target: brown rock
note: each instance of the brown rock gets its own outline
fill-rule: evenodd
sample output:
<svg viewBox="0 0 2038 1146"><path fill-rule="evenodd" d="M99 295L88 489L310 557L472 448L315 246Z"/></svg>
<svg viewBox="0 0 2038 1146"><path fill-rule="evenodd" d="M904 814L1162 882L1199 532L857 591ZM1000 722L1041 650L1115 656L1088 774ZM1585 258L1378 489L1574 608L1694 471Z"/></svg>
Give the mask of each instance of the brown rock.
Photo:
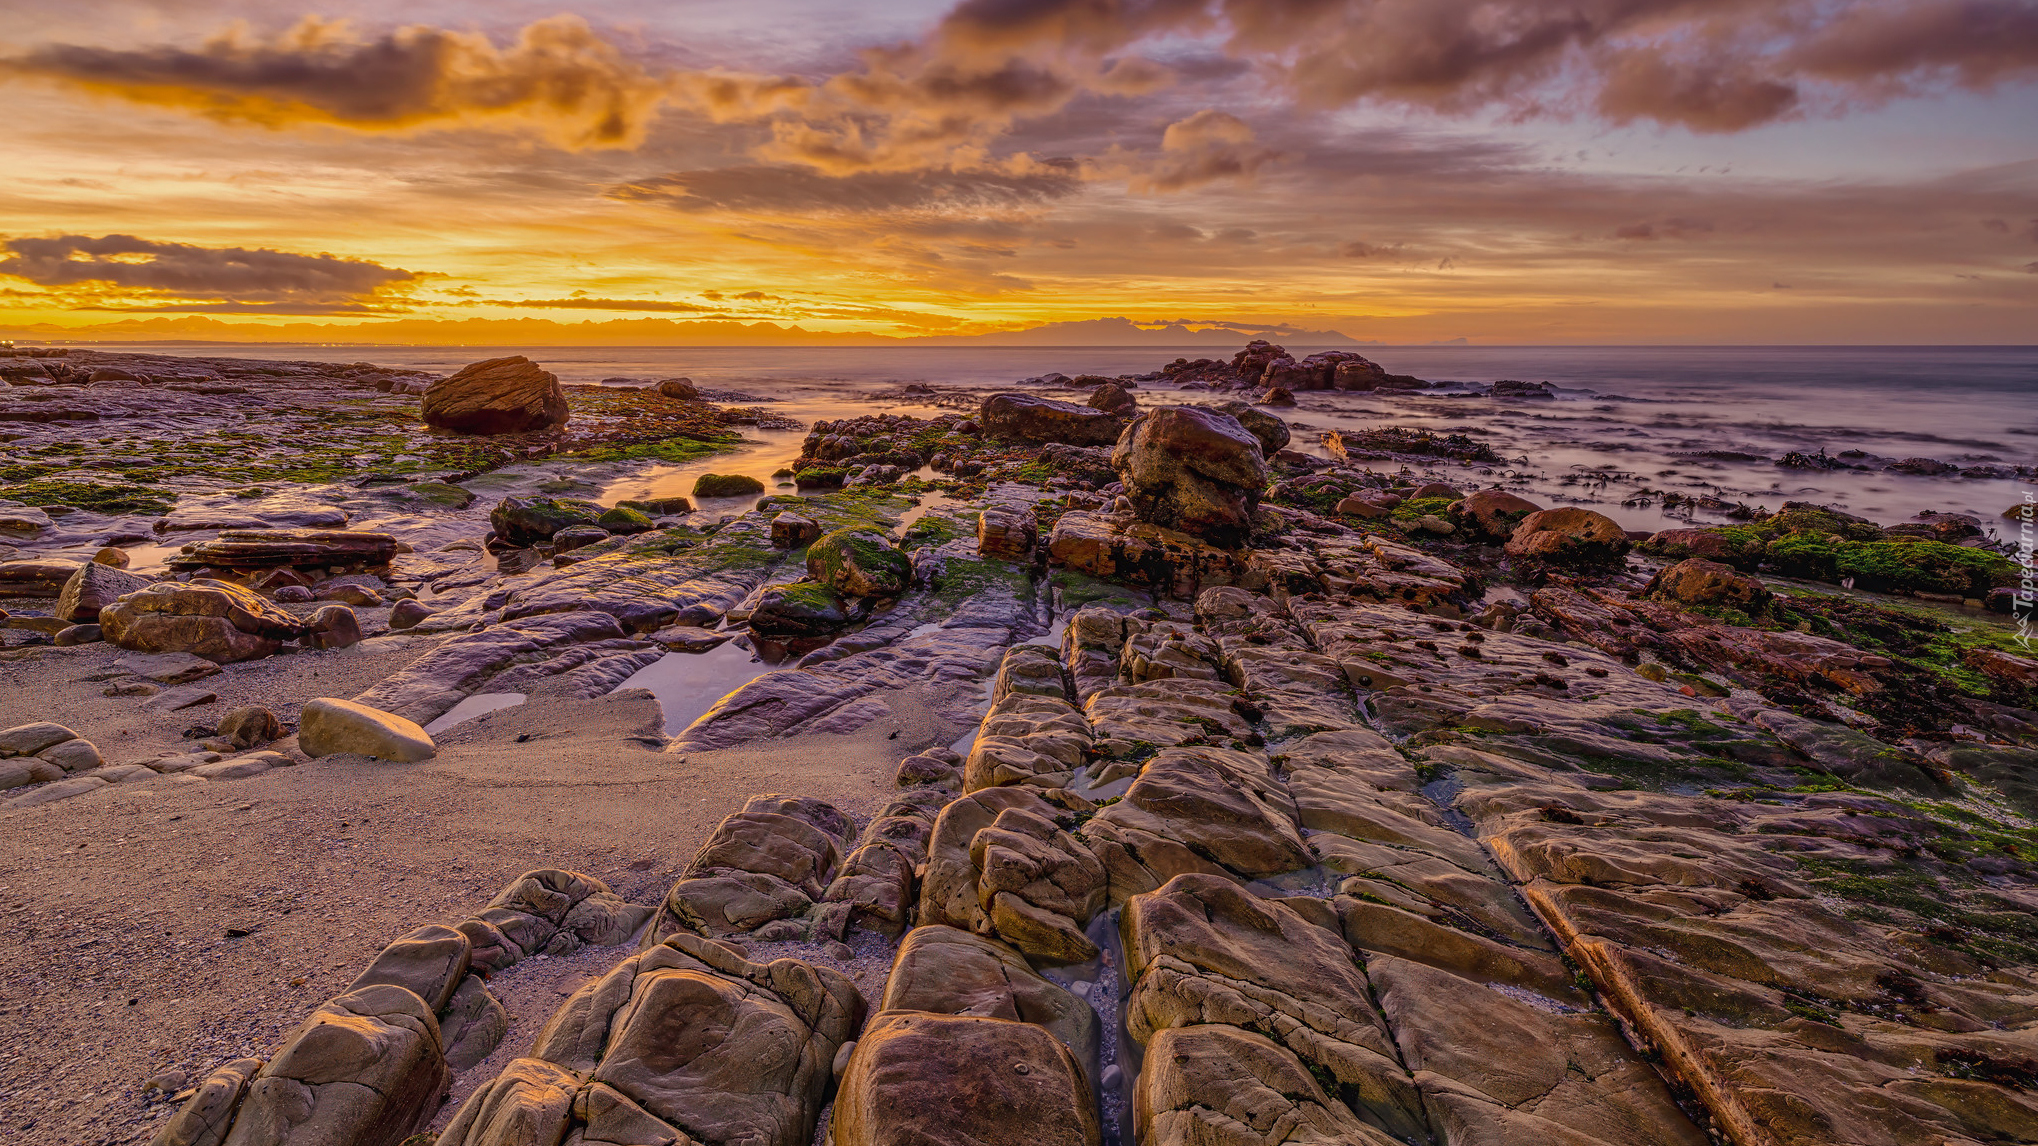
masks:
<svg viewBox="0 0 2038 1146"><path fill-rule="evenodd" d="M573 1101L581 1082L575 1074L542 1059L519 1058L472 1094L438 1138L438 1146L557 1146L570 1124Z"/></svg>
<svg viewBox="0 0 2038 1146"><path fill-rule="evenodd" d="M1726 606L1752 613L1766 609L1772 595L1759 579L1737 572L1730 566L1694 556L1659 571L1648 584L1646 594L1654 599L1679 604L1701 606Z"/></svg>
<svg viewBox="0 0 2038 1146"><path fill-rule="evenodd" d="M1491 489L1475 491L1449 506L1447 511L1454 522L1483 540L1503 542L1510 538L1521 520L1543 508L1507 491Z"/></svg>
<svg viewBox="0 0 2038 1146"><path fill-rule="evenodd" d="M59 594L54 612L56 617L72 624L98 623L101 609L126 593L138 591L154 583L151 579L126 573L115 567L94 561L84 564L66 580Z"/></svg>
<svg viewBox="0 0 2038 1146"><path fill-rule="evenodd" d="M1094 1062L1101 1032L1097 1014L1085 1001L1034 971L1025 958L1005 944L937 923L912 929L901 943L879 1007L882 1012L911 1011L948 1015L969 1015L1027 1022L1043 1027L1069 1048L1079 1062Z"/></svg>
<svg viewBox="0 0 2038 1146"><path fill-rule="evenodd" d="M216 727L217 735L232 741L235 747L243 749L259 746L279 738L281 734L281 725L271 710L258 706L244 706L229 710L220 717Z"/></svg>
<svg viewBox="0 0 2038 1146"><path fill-rule="evenodd" d="M984 556L1023 557L1031 553L1038 536L1038 525L1033 512L997 504L986 508L978 518L978 552Z"/></svg>
<svg viewBox="0 0 2038 1146"><path fill-rule="evenodd" d="M263 1067L262 1059L244 1058L229 1062L215 1070L199 1084L196 1092L158 1132L150 1146L220 1146L233 1122L249 1083Z"/></svg>
<svg viewBox="0 0 2038 1146"><path fill-rule="evenodd" d="M23 559L0 561L0 597L59 597L64 586L83 563L73 560L53 559Z"/></svg>
<svg viewBox="0 0 2038 1146"><path fill-rule="evenodd" d="M1259 439L1232 417L1215 411L1186 407L1164 407L1143 412L1131 422L1113 452L1112 463L1140 520L1186 532L1222 547L1236 547L1245 543L1253 527L1253 513L1270 476Z"/></svg>
<svg viewBox="0 0 2038 1146"><path fill-rule="evenodd" d="M1391 515L1391 510L1384 505L1352 495L1341 499L1333 509L1338 514L1372 520L1385 519Z"/></svg>
<svg viewBox="0 0 2038 1146"><path fill-rule="evenodd" d="M674 377L661 380L657 386L657 393L666 397L684 400L698 400L700 395L698 389L689 377Z"/></svg>
<svg viewBox="0 0 2038 1146"><path fill-rule="evenodd" d="M355 991L377 984L388 984L405 988L425 1001L434 1012L444 1010L468 971L471 948L469 939L459 931L441 925L428 925L417 929L393 942L358 976L348 990Z"/></svg>
<svg viewBox="0 0 2038 1146"><path fill-rule="evenodd" d="M1319 1082L1292 1051L1263 1036L1229 1026L1206 1024L1160 1031L1150 1040L1134 1094L1134 1116L1139 1141L1154 1146L1198 1146L1207 1142L1235 1146L1278 1146L1337 1143L1341 1146L1401 1146L1403 1140L1360 1122L1341 1101L1326 1094Z"/></svg>
<svg viewBox="0 0 2038 1146"><path fill-rule="evenodd" d="M986 435L1032 443L1061 443L1080 446L1105 446L1116 442L1125 423L1119 416L1091 406L1082 406L1020 394L995 394L983 401L976 419Z"/></svg>
<svg viewBox="0 0 2038 1146"><path fill-rule="evenodd" d="M1632 543L1617 522L1601 514L1575 506L1537 511L1522 519L1505 546L1509 556L1561 565L1602 566L1620 563Z"/></svg>
<svg viewBox="0 0 2038 1146"><path fill-rule="evenodd" d="M1286 388L1279 386L1272 386L1267 389L1258 400L1260 404L1264 405L1286 407L1292 407L1296 405L1296 400L1293 394Z"/></svg>
<svg viewBox="0 0 2038 1146"><path fill-rule="evenodd" d="M449 1078L435 1016L417 995L398 986L376 985L345 993L322 1005L289 1036L285 1045L249 1085L228 1139L229 1143L342 1142L368 1146L393 1146L430 1122Z"/></svg>
<svg viewBox="0 0 2038 1146"><path fill-rule="evenodd" d="M1086 403L1090 407L1118 416L1128 417L1137 410L1137 399L1116 382L1107 382L1098 386Z"/></svg>
<svg viewBox="0 0 2038 1146"><path fill-rule="evenodd" d="M356 614L346 605L328 605L317 609L308 620L308 631L304 638L306 644L323 649L341 649L357 644L364 638Z"/></svg>
<svg viewBox="0 0 2038 1146"><path fill-rule="evenodd" d="M1078 1146L1098 1146L1101 1130L1084 1070L1067 1048L1042 1027L1005 1019L898 1012L878 1016L855 1045L833 1109L834 1146Z"/></svg>
<svg viewBox="0 0 2038 1146"><path fill-rule="evenodd" d="M819 523L808 517L790 512L781 512L774 517L771 524L771 540L774 548L793 549L806 546L822 535L822 529Z"/></svg>
<svg viewBox="0 0 2038 1146"><path fill-rule="evenodd" d="M433 383L422 398L422 417L431 426L472 434L505 434L547 429L566 424L570 411L557 378L520 355L472 363L453 375Z"/></svg>
<svg viewBox="0 0 2038 1146"><path fill-rule="evenodd" d="M284 567L321 568L387 565L396 553L396 539L390 534L367 531L301 529L230 529L207 541L197 543L167 562L172 569L184 570L208 567L245 570Z"/></svg>

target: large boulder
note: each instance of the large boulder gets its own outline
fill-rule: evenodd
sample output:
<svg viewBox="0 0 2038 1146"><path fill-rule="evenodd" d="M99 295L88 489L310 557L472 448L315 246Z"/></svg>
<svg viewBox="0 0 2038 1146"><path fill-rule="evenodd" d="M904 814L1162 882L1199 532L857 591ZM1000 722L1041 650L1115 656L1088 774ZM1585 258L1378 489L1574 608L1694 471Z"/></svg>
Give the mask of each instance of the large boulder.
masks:
<svg viewBox="0 0 2038 1146"><path fill-rule="evenodd" d="M749 620L750 628L760 636L783 641L820 637L834 633L850 622L851 616L830 586L808 581L768 588L760 595Z"/></svg>
<svg viewBox="0 0 2038 1146"><path fill-rule="evenodd" d="M1629 552L1630 540L1619 524L1602 514L1577 507L1565 507L1534 512L1521 520L1504 548L1509 556L1560 565L1583 566L1606 566L1618 563Z"/></svg>
<svg viewBox="0 0 2038 1146"><path fill-rule="evenodd" d="M1128 417L1137 411L1137 400L1126 390L1115 382L1107 382L1100 385L1091 395L1086 404L1091 407L1117 416Z"/></svg>
<svg viewBox="0 0 2038 1146"><path fill-rule="evenodd" d="M1765 554L1765 542L1760 535L1747 530L1704 528L1677 528L1659 531L1637 545L1638 550L1647 555L1676 561L1686 558L1702 558L1730 565L1743 570L1752 570L1759 566Z"/></svg>
<svg viewBox="0 0 2038 1146"><path fill-rule="evenodd" d="M353 701L330 698L307 700L300 712L299 748L310 757L341 753L357 754L397 762L414 762L431 758L437 750L430 736L411 720Z"/></svg>
<svg viewBox="0 0 2038 1146"><path fill-rule="evenodd" d="M1106 446L1116 441L1124 424L1123 418L1107 410L1007 392L986 398L981 405L977 420L984 433L990 436L1034 443L1052 442L1083 446Z"/></svg>
<svg viewBox="0 0 2038 1146"><path fill-rule="evenodd" d="M97 623L101 609L113 603L123 594L139 591L154 583L151 579L126 572L105 564L89 561L68 578L60 592L54 614L57 618L77 624Z"/></svg>
<svg viewBox="0 0 2038 1146"><path fill-rule="evenodd" d="M1458 527L1483 540L1505 542L1510 538L1523 518L1544 508L1517 495L1498 489L1476 490L1453 503L1447 509L1450 518Z"/></svg>
<svg viewBox="0 0 2038 1146"><path fill-rule="evenodd" d="M273 654L283 641L295 639L310 631L310 624L243 587L209 579L195 579L189 583L159 582L123 596L99 612L104 639L118 647L149 653L185 652L223 664Z"/></svg>
<svg viewBox="0 0 2038 1146"><path fill-rule="evenodd" d="M490 524L497 536L509 544L521 548L550 542L555 533L573 526L594 526L607 510L595 502L572 499L537 497L527 498L507 497L490 511Z"/></svg>
<svg viewBox="0 0 2038 1146"><path fill-rule="evenodd" d="M897 597L912 583L912 561L882 534L873 530L852 528L834 531L823 535L809 545L806 560L810 577L847 597Z"/></svg>
<svg viewBox="0 0 2038 1146"><path fill-rule="evenodd" d="M749 475L704 473L697 479L692 491L694 496L702 498L721 498L744 497L763 493L765 488L763 482Z"/></svg>
<svg viewBox="0 0 2038 1146"><path fill-rule="evenodd" d="M1115 447L1111 461L1140 520L1194 535L1223 547L1243 546L1251 532L1254 514L1270 475L1260 440L1229 414L1191 407L1165 407L1144 411L1129 424Z"/></svg>
<svg viewBox="0 0 2038 1146"><path fill-rule="evenodd" d="M503 434L536 431L564 425L570 419L567 401L557 378L522 355L474 362L453 375L433 383L421 399L422 417L430 426L471 434Z"/></svg>

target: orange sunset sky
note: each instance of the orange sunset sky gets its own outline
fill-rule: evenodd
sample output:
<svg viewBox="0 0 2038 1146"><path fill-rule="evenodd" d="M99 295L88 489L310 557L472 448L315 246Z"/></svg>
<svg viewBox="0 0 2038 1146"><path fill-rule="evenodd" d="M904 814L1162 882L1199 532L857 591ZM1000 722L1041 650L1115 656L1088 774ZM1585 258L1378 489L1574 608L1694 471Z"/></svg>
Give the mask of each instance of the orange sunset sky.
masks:
<svg viewBox="0 0 2038 1146"><path fill-rule="evenodd" d="M2031 343L2038 340L2038 2L2026 0L1031 0L858 4L795 0L602 4L345 0L314 8L205 0L17 0L0 11L0 96L9 115L0 196L0 337L288 338L377 341L693 343L978 335L1096 319L1248 327L1306 342L1309 330L1389 342ZM1106 338L1123 323L1096 323L1070 339Z"/></svg>

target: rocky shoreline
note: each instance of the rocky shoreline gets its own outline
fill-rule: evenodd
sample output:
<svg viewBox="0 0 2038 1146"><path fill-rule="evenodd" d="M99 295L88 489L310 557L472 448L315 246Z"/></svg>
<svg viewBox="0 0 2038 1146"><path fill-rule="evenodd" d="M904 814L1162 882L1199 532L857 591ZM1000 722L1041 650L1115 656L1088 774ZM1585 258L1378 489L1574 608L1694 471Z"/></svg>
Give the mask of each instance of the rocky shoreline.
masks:
<svg viewBox="0 0 2038 1146"><path fill-rule="evenodd" d="M1888 526L1797 501L1726 525L1632 533L1601 512L1529 500L1474 437L1333 433L1314 454L1276 413L1298 391L1417 387L1352 354L1295 359L1259 344L1233 358L1164 367L1170 385L1244 390L1258 401L1178 406L1149 399L1138 376L1098 379L1082 403L1008 391L933 418L879 413L815 423L777 491L734 515L517 489L488 506L487 532L424 546L339 521L207 530L153 580L122 571L122 548L74 561L34 553L116 540L17 497L8 520L29 555L0 563L13 671L55 678L105 663L90 686L201 723L199 692L272 662L389 664L351 696L283 695L200 724L187 751L132 761L56 719L0 730L1 821L22 832L129 791L432 756L427 726L474 701L589 703L658 668L745 644L767 662L696 719L636 746L671 761L893 732L891 796L864 809L786 791L753 795L706 834L674 881L632 899L591 875L540 863L493 898L440 917L436 905L272 1046L163 1086L135 1132L165 1146L325 1141L417 1146L697 1143L1577 1143L1898 1144L2038 1141L2038 836L2038 668L2006 622L2020 574L1972 515L1935 514ZM500 359L424 386L360 373L377 411L524 410L496 436L407 430L406 467L432 450L583 449L582 398ZM535 1031L517 1034L495 995L538 962L602 947L616 955ZM672 418L695 427L674 451L725 446L729 411L650 388L598 448L659 448ZM1482 484L1426 481L1439 456ZM34 449L80 434L53 420Z"/></svg>

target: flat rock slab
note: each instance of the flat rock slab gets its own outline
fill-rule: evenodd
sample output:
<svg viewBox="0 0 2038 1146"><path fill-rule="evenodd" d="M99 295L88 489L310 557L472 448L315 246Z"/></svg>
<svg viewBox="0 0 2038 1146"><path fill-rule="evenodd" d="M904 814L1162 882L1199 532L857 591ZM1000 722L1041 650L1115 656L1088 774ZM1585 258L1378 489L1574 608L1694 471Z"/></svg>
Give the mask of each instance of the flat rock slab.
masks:
<svg viewBox="0 0 2038 1146"><path fill-rule="evenodd" d="M216 692L199 685L182 685L166 689L142 702L143 709L159 711L176 711L216 702L217 696Z"/></svg>
<svg viewBox="0 0 2038 1146"><path fill-rule="evenodd" d="M172 652L156 654L137 654L121 658L115 662L115 666L145 679L165 684L181 684L217 674L221 671L217 663L189 653Z"/></svg>

